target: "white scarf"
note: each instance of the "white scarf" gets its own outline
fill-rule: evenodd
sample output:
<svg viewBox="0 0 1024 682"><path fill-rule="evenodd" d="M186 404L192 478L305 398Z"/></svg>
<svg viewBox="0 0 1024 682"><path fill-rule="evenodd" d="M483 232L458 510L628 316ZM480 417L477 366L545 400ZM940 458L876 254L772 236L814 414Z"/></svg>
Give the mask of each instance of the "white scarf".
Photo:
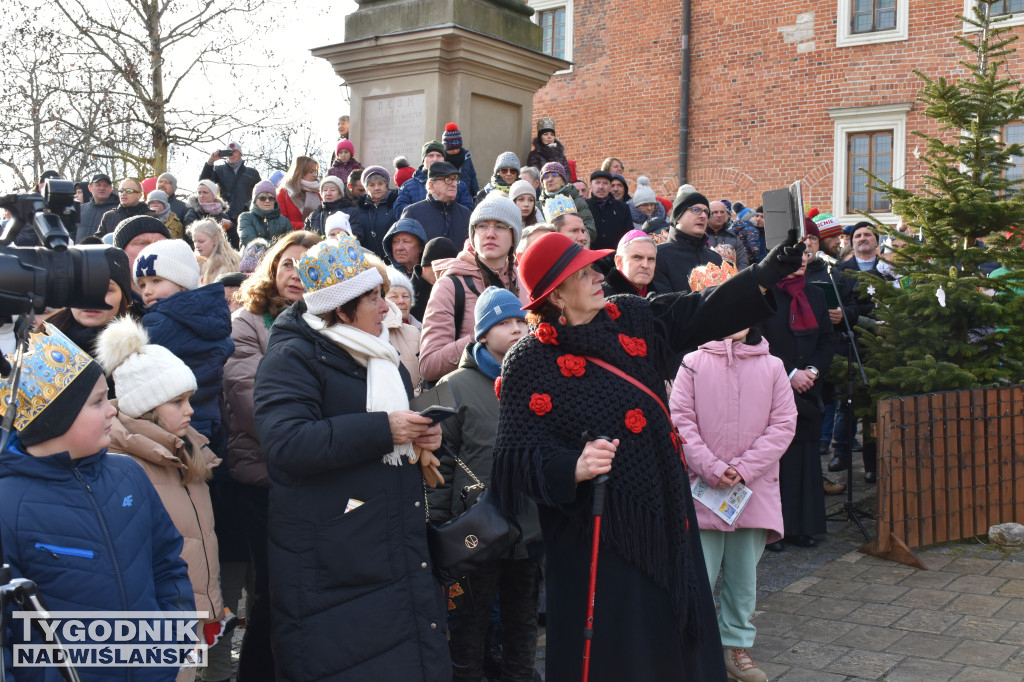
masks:
<svg viewBox="0 0 1024 682"><path fill-rule="evenodd" d="M399 369L399 353L390 343L388 329L384 327L380 336L374 336L351 325L339 324L328 327L325 322L307 311L302 317L310 327L335 344L349 352L356 361L367 369L366 412L391 412L409 409L409 402ZM403 456L413 463L418 459L413 444L395 445L394 450L381 458L385 464L399 466Z"/></svg>

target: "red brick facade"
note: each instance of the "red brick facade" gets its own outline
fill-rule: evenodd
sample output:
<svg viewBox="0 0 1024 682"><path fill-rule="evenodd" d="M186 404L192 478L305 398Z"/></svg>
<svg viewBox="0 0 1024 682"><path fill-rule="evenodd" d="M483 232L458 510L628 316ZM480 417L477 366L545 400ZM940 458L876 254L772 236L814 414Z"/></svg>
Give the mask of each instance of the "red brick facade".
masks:
<svg viewBox="0 0 1024 682"><path fill-rule="evenodd" d="M905 168L907 188L917 187L920 169L913 150L924 146L910 131L936 132L916 99L922 83L913 73L914 68L934 77L963 75L957 60L967 55L954 39L964 26L955 16L963 11L963 0L913 0L910 6L907 40L837 48L837 0L813 3L793 0L692 0L690 138L687 180L711 198L731 198L757 205L761 192L802 179L807 202L827 208L833 205L834 123L828 109L905 103L912 106L906 116ZM638 175L647 174L660 195L673 196L678 183L682 1L645 0L601 3L574 1L574 68L568 73L556 75L534 98L534 116L554 116L558 135L582 174L594 170L607 155L622 158L632 187ZM1024 60L1017 54L1009 71L1024 77Z"/></svg>

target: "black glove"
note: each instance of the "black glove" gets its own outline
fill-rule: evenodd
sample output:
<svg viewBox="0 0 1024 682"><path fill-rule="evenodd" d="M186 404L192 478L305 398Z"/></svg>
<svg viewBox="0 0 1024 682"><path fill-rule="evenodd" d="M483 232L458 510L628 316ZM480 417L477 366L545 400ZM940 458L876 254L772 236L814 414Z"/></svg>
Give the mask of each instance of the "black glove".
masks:
<svg viewBox="0 0 1024 682"><path fill-rule="evenodd" d="M797 233L796 229L791 229L785 242L774 247L763 260L754 266L756 280L758 284L766 288L770 288L783 278L799 270L803 263L803 254L806 247L804 243L797 243Z"/></svg>

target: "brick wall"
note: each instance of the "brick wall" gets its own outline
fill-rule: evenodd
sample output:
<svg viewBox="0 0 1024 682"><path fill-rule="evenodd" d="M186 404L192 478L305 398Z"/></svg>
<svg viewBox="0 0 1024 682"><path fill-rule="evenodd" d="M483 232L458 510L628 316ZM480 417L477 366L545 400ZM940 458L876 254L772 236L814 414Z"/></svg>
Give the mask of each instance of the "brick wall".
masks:
<svg viewBox="0 0 1024 682"><path fill-rule="evenodd" d="M833 124L828 108L915 102L907 117L907 188L920 186L915 147L925 148L910 132L937 133L935 126L922 116L923 105L916 101L922 82L912 72L915 68L933 77L963 75L957 60L967 55L954 38L963 25L955 16L964 9L960 0L911 0L908 41L836 48L836 3L789 0L693 0L689 169L688 180L711 198L727 197L757 204L762 191L802 179L807 202L825 207L832 204ZM647 174L660 195L673 196L677 180L682 12L681 3L659 0L601 3L577 0L574 15L574 69L570 74L556 75L534 98L535 117L554 115L569 157L577 159L583 172L595 169L606 156L622 157L632 186L638 175ZM1009 66L1014 75L1024 76L1024 58L1017 54Z"/></svg>

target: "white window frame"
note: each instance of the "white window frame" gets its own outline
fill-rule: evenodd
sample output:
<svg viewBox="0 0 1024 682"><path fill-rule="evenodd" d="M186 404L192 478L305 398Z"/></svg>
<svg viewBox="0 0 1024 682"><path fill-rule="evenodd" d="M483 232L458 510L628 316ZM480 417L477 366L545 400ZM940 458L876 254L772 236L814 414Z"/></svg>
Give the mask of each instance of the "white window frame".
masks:
<svg viewBox="0 0 1024 682"><path fill-rule="evenodd" d="M566 49L564 59L569 62L573 62L573 5L575 0L529 0L528 4L535 12L532 18L535 24L540 25L540 12L561 8L565 8L565 37ZM569 73L574 69L571 65L568 69L555 72L555 75Z"/></svg>
<svg viewBox="0 0 1024 682"><path fill-rule="evenodd" d="M909 10L910 0L896 0L896 25L894 29L890 29L865 33L853 33L851 29L852 10L853 0L838 0L837 17L837 32L836 47L845 47L901 41L907 40L909 36ZM976 0L965 0L965 2L973 2Z"/></svg>
<svg viewBox="0 0 1024 682"><path fill-rule="evenodd" d="M1024 11L1009 15L1001 15L1007 17L998 23L999 27L1007 27L1016 26L1024 24ZM974 10L977 6L977 0L964 0L962 16L974 18ZM963 28L964 32L977 32L979 29L971 24L963 22Z"/></svg>
<svg viewBox="0 0 1024 682"><path fill-rule="evenodd" d="M904 187L906 160L906 117L914 103L900 103L887 105L828 109L828 113L834 124L834 149L833 172L832 213L842 223L857 222L864 219L860 213L846 213L846 194L849 180L847 142L849 133L865 132L889 129L893 130L892 165L891 172L892 184L897 187ZM899 217L889 211L888 213L870 213L873 217L884 223L895 224Z"/></svg>

